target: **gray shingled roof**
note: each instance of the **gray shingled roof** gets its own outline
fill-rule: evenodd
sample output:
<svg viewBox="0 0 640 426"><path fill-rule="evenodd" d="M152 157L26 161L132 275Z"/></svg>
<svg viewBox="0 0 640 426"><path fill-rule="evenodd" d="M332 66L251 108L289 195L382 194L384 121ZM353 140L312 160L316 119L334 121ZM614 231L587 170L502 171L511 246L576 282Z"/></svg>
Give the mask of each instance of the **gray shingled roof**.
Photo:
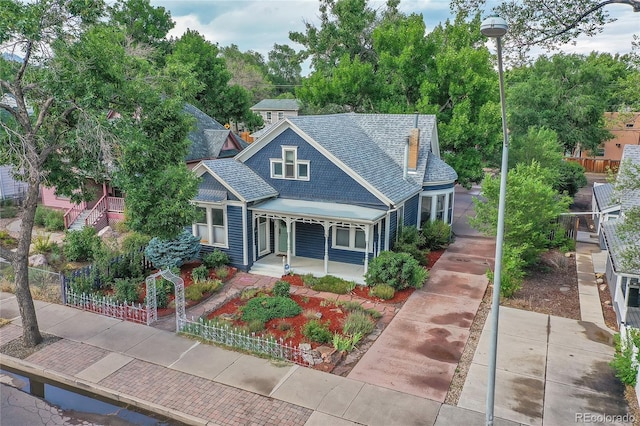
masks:
<svg viewBox="0 0 640 426"><path fill-rule="evenodd" d="M416 116L412 114L360 114L351 113L331 115L287 117L289 121L335 156L358 175L383 194L394 203L400 202L420 191L427 167L427 160L430 155L431 137L436 122L434 115L418 115L418 126L421 130L419 160L416 173L410 173L406 181L403 177L403 166L405 145L410 129L415 127ZM448 174L454 173L452 169Z"/></svg>
<svg viewBox="0 0 640 426"><path fill-rule="evenodd" d="M248 202L267 198L277 196L278 192L270 185L266 182L256 173L246 165L234 159L220 159L216 160L207 160L202 162L217 175L239 195L243 201Z"/></svg>
<svg viewBox="0 0 640 426"><path fill-rule="evenodd" d="M290 111L297 111L300 109L300 105L296 99L264 99L259 102L250 108L252 110Z"/></svg>
<svg viewBox="0 0 640 426"><path fill-rule="evenodd" d="M622 252L624 251L626 243L620 238L618 227L621 222L621 218L607 221L602 224L605 239L610 258L613 263L613 268L616 273L622 273L634 275L640 275L640 270L629 270L624 267L622 259Z"/></svg>
<svg viewBox="0 0 640 426"><path fill-rule="evenodd" d="M449 182L457 180L458 176L454 169L439 158L434 155L429 155L426 169L423 180L424 185L437 182Z"/></svg>
<svg viewBox="0 0 640 426"><path fill-rule="evenodd" d="M195 127L188 135L191 144L187 155L185 159L187 162L192 161L235 156L240 151L236 150L221 151L225 141L230 137L238 142L243 149L247 144L218 122L196 107L190 104L185 104L184 110L196 119Z"/></svg>
<svg viewBox="0 0 640 426"><path fill-rule="evenodd" d="M601 185L594 185L593 190L599 213L600 212L615 207L620 204L616 200L614 194L614 187L611 183L606 183Z"/></svg>

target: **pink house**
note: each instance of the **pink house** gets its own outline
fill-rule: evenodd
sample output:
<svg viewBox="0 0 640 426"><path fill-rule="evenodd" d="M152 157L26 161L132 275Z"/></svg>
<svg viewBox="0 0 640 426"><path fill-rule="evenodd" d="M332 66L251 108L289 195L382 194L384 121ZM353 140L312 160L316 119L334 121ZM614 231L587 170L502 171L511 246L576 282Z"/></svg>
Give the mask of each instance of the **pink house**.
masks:
<svg viewBox="0 0 640 426"><path fill-rule="evenodd" d="M64 221L66 229L80 229L85 226L92 226L98 230L124 220L125 200L126 196L117 188L107 183L90 182L90 185L94 187L96 196L93 200L79 204L72 203L69 198L62 197L55 195L55 188L41 187L42 206L65 210ZM186 104L184 110L196 118L195 128L189 133L188 137L191 142L190 151L184 160L191 169L202 160L233 157L248 145L246 142L209 116L192 105Z"/></svg>

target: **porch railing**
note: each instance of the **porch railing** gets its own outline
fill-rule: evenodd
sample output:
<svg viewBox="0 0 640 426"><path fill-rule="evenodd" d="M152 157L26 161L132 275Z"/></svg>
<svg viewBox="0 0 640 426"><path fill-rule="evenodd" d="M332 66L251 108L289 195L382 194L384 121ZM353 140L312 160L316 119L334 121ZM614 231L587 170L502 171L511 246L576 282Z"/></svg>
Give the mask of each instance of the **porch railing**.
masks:
<svg viewBox="0 0 640 426"><path fill-rule="evenodd" d="M124 198L118 197L107 197L107 205L108 211L120 213L124 213L124 209L125 205Z"/></svg>
<svg viewBox="0 0 640 426"><path fill-rule="evenodd" d="M107 196L102 196L95 205L90 211L85 220L85 226L93 226L98 220L107 210Z"/></svg>
<svg viewBox="0 0 640 426"><path fill-rule="evenodd" d="M77 204L73 206L66 211L64 215L64 225L67 230L85 209L86 203L82 202L81 204Z"/></svg>

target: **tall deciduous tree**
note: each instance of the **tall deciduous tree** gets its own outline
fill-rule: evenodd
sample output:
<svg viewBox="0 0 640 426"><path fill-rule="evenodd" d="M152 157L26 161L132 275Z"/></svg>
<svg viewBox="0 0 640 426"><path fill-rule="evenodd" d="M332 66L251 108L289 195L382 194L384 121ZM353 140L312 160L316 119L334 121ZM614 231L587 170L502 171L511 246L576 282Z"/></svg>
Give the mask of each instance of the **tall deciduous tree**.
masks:
<svg viewBox="0 0 640 426"><path fill-rule="evenodd" d="M549 57L543 56L537 59L533 65L510 70L507 75L509 120L510 131L517 135L525 135L531 126L544 127L554 130L567 152L572 152L579 148L584 150L593 151L603 142L612 136L604 127L604 112L610 109L610 99L618 80L627 74L627 66L622 61L612 59L611 55L594 53L588 56L559 54Z"/></svg>
<svg viewBox="0 0 640 426"><path fill-rule="evenodd" d="M487 162L497 164L502 138L500 127L500 112L498 78L491 64L489 51L482 46L484 39L479 30L480 21L478 16L468 21L466 14L460 13L453 22L447 21L444 25L440 25L426 36L434 52L433 60L427 71L427 76L420 89L422 98L419 103L419 110L436 114L444 159L457 171L461 185L467 186L482 179L482 168Z"/></svg>
<svg viewBox="0 0 640 426"><path fill-rule="evenodd" d="M301 59L299 54L288 45L281 45L276 43L268 54L268 59L267 63L268 71L268 75L270 79L275 86L275 91L277 95L288 93L293 94L296 87L301 83Z"/></svg>
<svg viewBox="0 0 640 426"><path fill-rule="evenodd" d="M22 319L24 343L32 347L41 341L28 280L28 256L40 185L55 187L58 194L68 196L75 201L94 197L87 184L88 179L103 181L118 167L121 154L143 139L126 137L143 131L150 140L161 139L169 150L171 143L178 143L186 137L184 126L177 129L162 125L154 126L147 120L154 104L159 107L154 112L168 110L169 99L163 99L155 86L158 75L146 59L131 54L140 50L131 46L130 41L120 27L111 25L105 20L103 3L77 0L38 0L33 2L4 1L0 3L1 28L0 43L3 49L10 49L23 59L19 62L10 62L0 58L0 85L2 92L0 107L4 112L0 137L0 163L12 165L28 185L21 215L22 222L18 247L15 253L0 248L0 256L11 260L15 269L16 294ZM107 121L107 112L116 109L122 118L113 122ZM169 137L160 138L165 134L176 137L170 144ZM155 170L151 161L149 173ZM162 192L163 197L175 196ZM162 149L153 153L162 155ZM161 77L158 88L164 83Z"/></svg>
<svg viewBox="0 0 640 426"><path fill-rule="evenodd" d="M372 45L372 33L376 22L377 12L369 6L367 0L320 0L320 28L310 23L305 23L305 32L290 32L289 37L292 41L302 44L304 48L300 53L301 59L311 58L311 66L315 71L319 71L326 75L331 75L332 70L336 68L346 55L351 62L358 56L363 63L372 63L374 55ZM392 0L390 3L397 3Z"/></svg>

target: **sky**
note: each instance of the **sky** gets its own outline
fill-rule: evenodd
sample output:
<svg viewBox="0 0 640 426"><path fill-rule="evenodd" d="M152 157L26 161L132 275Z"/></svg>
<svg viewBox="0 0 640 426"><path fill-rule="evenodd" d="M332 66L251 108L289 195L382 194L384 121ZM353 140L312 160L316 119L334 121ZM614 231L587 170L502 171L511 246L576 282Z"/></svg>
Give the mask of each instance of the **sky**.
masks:
<svg viewBox="0 0 640 426"><path fill-rule="evenodd" d="M196 30L208 40L222 47L236 44L242 52L252 50L261 53L265 59L275 43L286 44L299 51L301 46L289 40L288 35L290 31L304 32L304 22L319 24L318 0L260 0L256 1L234 0L151 0L152 5L165 7L170 13L177 26L168 35L178 37L188 29ZM631 51L632 34L640 34L640 13L634 13L629 5L612 4L606 8L611 16L619 18L616 22L606 25L604 31L595 37L580 37L575 45L565 45L561 50L567 53L587 54L593 51L613 53L627 53ZM425 21L427 32L432 31L434 27L450 18L449 2L444 0L401 0L400 11L407 13L421 13ZM370 0L369 4L373 7L384 7L384 1ZM488 0L489 6L496 5L499 0Z"/></svg>

